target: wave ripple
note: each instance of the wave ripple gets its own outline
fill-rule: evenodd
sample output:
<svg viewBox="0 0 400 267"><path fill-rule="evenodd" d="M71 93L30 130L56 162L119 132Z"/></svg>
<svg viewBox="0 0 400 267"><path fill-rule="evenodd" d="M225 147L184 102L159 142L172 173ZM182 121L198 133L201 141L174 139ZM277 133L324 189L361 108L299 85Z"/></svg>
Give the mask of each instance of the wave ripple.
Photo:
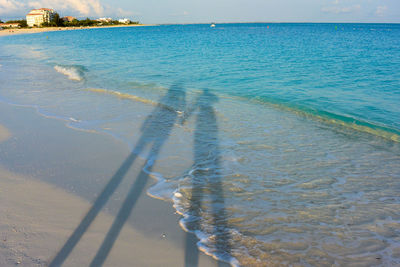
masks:
<svg viewBox="0 0 400 267"><path fill-rule="evenodd" d="M57 65L53 67L56 71L68 77L68 79L76 81L81 81L85 78L84 77L85 68L81 66L65 66Z"/></svg>

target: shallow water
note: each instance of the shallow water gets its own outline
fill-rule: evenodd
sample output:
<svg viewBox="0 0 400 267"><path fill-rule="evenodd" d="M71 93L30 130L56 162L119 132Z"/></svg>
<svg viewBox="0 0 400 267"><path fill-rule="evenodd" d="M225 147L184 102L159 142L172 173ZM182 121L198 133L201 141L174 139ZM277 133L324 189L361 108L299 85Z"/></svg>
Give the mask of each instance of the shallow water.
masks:
<svg viewBox="0 0 400 267"><path fill-rule="evenodd" d="M2 37L0 47L1 81L0 96L2 101L36 107L41 115L65 120L68 126L78 129L107 133L125 142L136 154L149 161L144 170L160 181L147 193L170 202L182 216L181 225L185 230L195 232L200 239L199 248L208 254L236 265L306 265L316 266L337 265L384 266L400 264L399 236L400 228L400 148L399 143L400 119L400 34L400 25L347 24L335 26L330 24L270 24L268 30L265 24L225 24L212 29L207 25L195 25L85 30Z"/></svg>

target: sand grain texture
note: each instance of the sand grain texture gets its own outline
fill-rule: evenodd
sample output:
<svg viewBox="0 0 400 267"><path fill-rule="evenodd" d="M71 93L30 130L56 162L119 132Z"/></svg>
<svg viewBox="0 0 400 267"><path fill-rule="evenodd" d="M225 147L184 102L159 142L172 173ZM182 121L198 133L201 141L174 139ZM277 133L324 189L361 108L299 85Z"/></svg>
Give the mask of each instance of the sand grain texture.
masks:
<svg viewBox="0 0 400 267"><path fill-rule="evenodd" d="M0 266L11 266L17 264L21 266L47 266L50 260L58 251L63 242L67 239L86 212L90 206L88 202L78 197L65 192L51 185L11 173L0 166L0 178L1 182L0 197L0 219L1 223L0 228L1 237L0 254ZM171 249L165 249L167 241L161 237L157 240L153 240L136 231L128 225L124 225L121 234L105 264L109 266L161 266L165 262L174 262L179 266L183 255L172 246L167 246ZM102 241L106 232L113 221L112 216L101 213L66 262L65 266L87 266L90 262Z"/></svg>

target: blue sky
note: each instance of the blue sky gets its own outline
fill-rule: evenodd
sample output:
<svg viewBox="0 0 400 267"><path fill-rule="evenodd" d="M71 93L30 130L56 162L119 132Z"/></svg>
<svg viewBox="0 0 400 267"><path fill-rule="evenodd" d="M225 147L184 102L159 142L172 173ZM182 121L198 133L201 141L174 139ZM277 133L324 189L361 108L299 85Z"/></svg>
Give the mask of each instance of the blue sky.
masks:
<svg viewBox="0 0 400 267"><path fill-rule="evenodd" d="M0 0L0 19L22 18L31 8L46 7L55 9L62 15L72 15L78 17L109 17L118 18L127 17L145 23L169 23L234 22L353 22L391 22L400 23L400 0L145 0L22 0Z"/></svg>

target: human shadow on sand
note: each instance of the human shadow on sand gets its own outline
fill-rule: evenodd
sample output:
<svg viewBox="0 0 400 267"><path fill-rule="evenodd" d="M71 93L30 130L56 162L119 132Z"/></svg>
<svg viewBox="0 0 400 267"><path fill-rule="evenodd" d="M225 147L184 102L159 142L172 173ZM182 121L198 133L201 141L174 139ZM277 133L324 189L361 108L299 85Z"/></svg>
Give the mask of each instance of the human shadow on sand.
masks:
<svg viewBox="0 0 400 267"><path fill-rule="evenodd" d="M221 180L221 162L219 144L217 119L213 104L218 101L218 97L205 88L202 93L196 98L193 105L186 113L182 123L191 116L195 115L194 150L194 164L190 175L192 184L190 201L188 211L189 221L186 221L186 226L189 231L186 235L185 266L198 266L199 251L195 244L198 240L191 232L195 232L199 230L215 237L212 246L213 254L218 256L220 260L229 261L231 257L230 234L227 225L224 196ZM211 210L212 222L211 229L203 229L201 212L204 207L203 205L207 205ZM219 266L230 266L224 262L218 261Z"/></svg>
<svg viewBox="0 0 400 267"><path fill-rule="evenodd" d="M137 201L144 189L149 179L149 174L152 169L153 163L170 134L179 115L178 111L185 110L186 100L186 93L181 85L177 84L170 87L166 95L162 97L159 103L153 111L146 119L142 126L141 130L142 134L135 147L130 154L111 178L93 204L80 223L51 262L49 267L61 266L85 233L117 188L121 183L139 154L147 147L150 146L150 151L140 173L133 184L116 217L97 253L91 262L91 266L99 266L103 265L117 238L123 226L130 216Z"/></svg>

